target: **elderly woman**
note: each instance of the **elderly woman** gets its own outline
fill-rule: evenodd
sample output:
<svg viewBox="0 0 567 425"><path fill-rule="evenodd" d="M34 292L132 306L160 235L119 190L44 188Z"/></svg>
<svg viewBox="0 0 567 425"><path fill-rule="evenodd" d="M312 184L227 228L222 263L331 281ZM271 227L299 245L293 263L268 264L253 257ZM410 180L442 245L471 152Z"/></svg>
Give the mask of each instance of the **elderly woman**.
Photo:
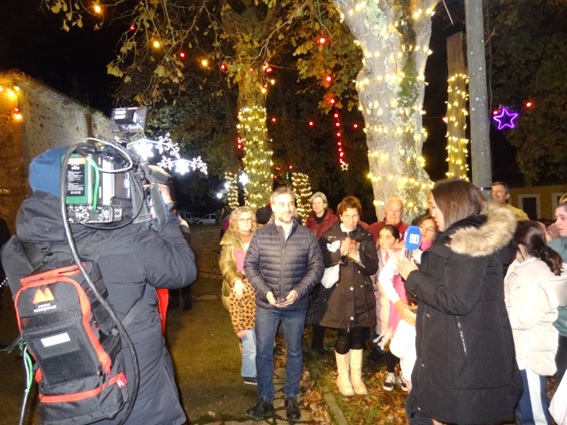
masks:
<svg viewBox="0 0 567 425"><path fill-rule="evenodd" d="M245 276L243 268L245 255L256 228L256 217L253 211L248 207L240 207L231 212L229 227L220 241L221 249L219 265L223 277L222 290L222 303L229 311L234 331L240 339L242 348L242 374L245 384L257 385L256 372L256 343L254 330L255 322L255 293Z"/></svg>
<svg viewBox="0 0 567 425"><path fill-rule="evenodd" d="M397 261L400 275L406 280L405 287L408 294L418 300L416 324L416 360L411 379L412 387L406 401L406 410L410 424L425 424L434 420L445 423L472 424L486 424L512 421L514 409L522 390L521 379L514 354L514 342L504 300L503 275L504 265L510 262L516 248L512 240L516 224L514 217L507 209L488 205L479 189L470 183L459 179L439 181L427 196L431 214L437 225L439 232L432 246L422 254L420 268L403 256L392 255Z"/></svg>
<svg viewBox="0 0 567 425"><path fill-rule="evenodd" d="M328 207L328 203L326 195L321 192L316 192L309 198L312 206L312 210L305 223L305 227L309 228L315 235L319 241L322 234L340 220L334 213L332 209ZM320 285L317 285L311 294L311 303L307 315L307 323L312 323L312 330L311 351L323 357L328 357L329 353L325 348L323 343L325 334L325 328L321 326L317 323L318 317L318 301Z"/></svg>
<svg viewBox="0 0 567 425"><path fill-rule="evenodd" d="M325 194L321 192L316 192L309 199L312 206L312 210L305 223L305 227L309 228L315 235L318 240L320 240L322 234L340 220L338 218L331 208L329 208L327 198Z"/></svg>
<svg viewBox="0 0 567 425"><path fill-rule="evenodd" d="M321 286L320 297L319 325L337 329L337 337L335 349L338 372L337 385L341 394L348 396L356 394L365 395L367 391L361 376L364 336L364 329L375 326L376 321L374 288L371 279L378 269L378 258L372 236L358 224L362 210L360 202L355 196L347 196L339 204L337 210L340 221L323 234L320 241L325 267L336 266L340 268L338 281L328 288Z"/></svg>

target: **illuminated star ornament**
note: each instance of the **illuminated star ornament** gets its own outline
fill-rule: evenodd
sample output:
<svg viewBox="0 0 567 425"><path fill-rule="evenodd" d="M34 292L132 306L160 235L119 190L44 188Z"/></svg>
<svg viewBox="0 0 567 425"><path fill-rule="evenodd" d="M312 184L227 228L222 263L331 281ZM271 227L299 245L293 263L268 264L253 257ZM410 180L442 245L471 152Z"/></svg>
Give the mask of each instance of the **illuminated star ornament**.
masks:
<svg viewBox="0 0 567 425"><path fill-rule="evenodd" d="M493 116L494 121L498 122L498 130L502 130L507 127L514 129L516 125L515 121L519 114L515 112L511 112L507 107L502 107L497 114Z"/></svg>

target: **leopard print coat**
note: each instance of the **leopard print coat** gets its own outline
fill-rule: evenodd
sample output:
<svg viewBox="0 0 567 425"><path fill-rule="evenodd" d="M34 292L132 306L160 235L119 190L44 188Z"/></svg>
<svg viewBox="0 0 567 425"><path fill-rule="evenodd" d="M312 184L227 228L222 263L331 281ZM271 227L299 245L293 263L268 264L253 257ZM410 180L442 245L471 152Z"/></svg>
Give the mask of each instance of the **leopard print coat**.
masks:
<svg viewBox="0 0 567 425"><path fill-rule="evenodd" d="M244 278L243 281L246 288L241 298L236 297L233 291L231 291L228 300L228 308L230 315L233 328L236 334L237 333L243 330L252 329L255 327L255 315L256 311L255 294L254 290L246 278Z"/></svg>
<svg viewBox="0 0 567 425"><path fill-rule="evenodd" d="M245 330L254 328L255 324L256 298L254 290L246 278L237 258L243 255L246 251L246 247L239 237L237 232L229 230L223 236L220 243L221 247L221 252L219 262L219 266L223 277L222 292L222 301L225 308L229 311L233 328L236 333ZM238 299L232 290L237 279L241 279L244 283L246 289L243 294L242 298Z"/></svg>

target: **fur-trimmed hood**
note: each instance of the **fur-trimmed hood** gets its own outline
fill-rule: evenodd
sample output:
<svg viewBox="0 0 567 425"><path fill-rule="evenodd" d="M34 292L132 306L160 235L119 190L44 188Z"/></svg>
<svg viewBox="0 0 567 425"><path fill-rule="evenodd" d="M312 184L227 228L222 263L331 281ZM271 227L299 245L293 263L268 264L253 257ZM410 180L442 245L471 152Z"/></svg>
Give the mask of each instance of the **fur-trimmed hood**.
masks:
<svg viewBox="0 0 567 425"><path fill-rule="evenodd" d="M494 253L509 244L513 237L517 224L513 214L506 208L502 208L489 201L481 214L476 216L471 216L452 224L445 232L439 234L435 243L443 243L447 245L456 253L476 257L483 257Z"/></svg>

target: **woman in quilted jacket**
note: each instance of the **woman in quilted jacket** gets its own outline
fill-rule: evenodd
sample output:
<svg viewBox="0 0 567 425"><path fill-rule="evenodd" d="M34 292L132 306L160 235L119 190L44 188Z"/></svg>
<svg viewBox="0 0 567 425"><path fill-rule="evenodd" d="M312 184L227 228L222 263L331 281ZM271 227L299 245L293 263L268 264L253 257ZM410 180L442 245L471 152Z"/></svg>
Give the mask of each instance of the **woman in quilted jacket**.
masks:
<svg viewBox="0 0 567 425"><path fill-rule="evenodd" d="M256 217L253 211L248 207L240 207L231 212L229 227L220 241L221 249L219 265L223 277L222 292L222 303L229 311L234 331L240 339L242 351L242 367L241 371L245 384L257 385L256 372L256 343L254 329L255 312L256 308L254 290L245 277L243 268L245 255L256 228Z"/></svg>

